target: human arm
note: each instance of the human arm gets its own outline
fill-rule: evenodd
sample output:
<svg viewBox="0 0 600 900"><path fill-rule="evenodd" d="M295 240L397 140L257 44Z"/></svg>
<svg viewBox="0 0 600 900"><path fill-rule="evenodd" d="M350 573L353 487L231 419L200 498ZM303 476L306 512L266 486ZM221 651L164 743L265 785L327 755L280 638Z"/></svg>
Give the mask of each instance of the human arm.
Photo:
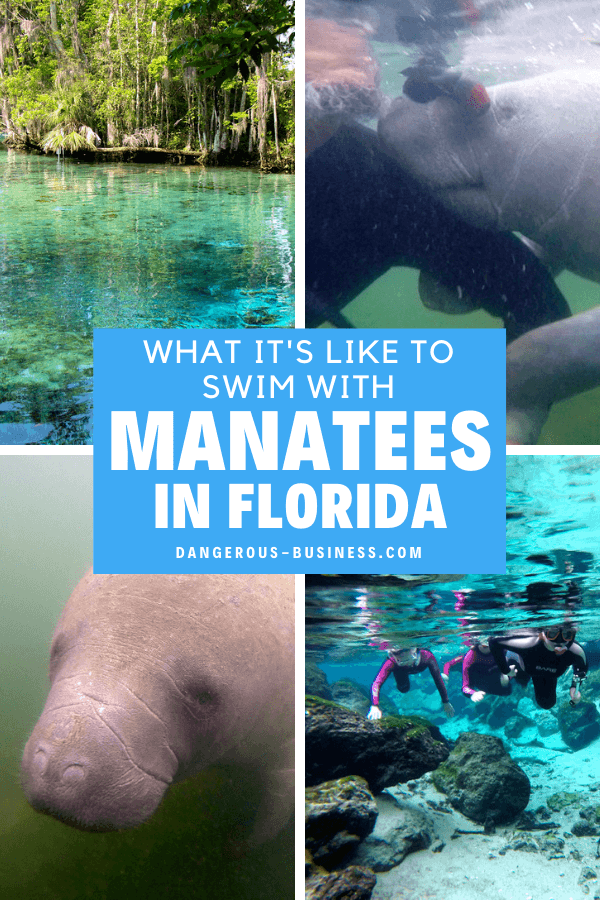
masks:
<svg viewBox="0 0 600 900"><path fill-rule="evenodd" d="M305 32L306 108L306 150L310 153L331 137L348 118L357 118L376 115L380 102L379 85L379 68L372 57L365 29L358 25L343 25L332 20L307 18Z"/></svg>
<svg viewBox="0 0 600 900"><path fill-rule="evenodd" d="M570 652L575 658L572 665L573 669L573 676L569 691L570 695L570 704L573 706L577 705L583 698L579 689L582 681L586 677L588 668L585 653L582 647L578 643L573 643L570 648Z"/></svg>
<svg viewBox="0 0 600 900"><path fill-rule="evenodd" d="M449 680L450 669L456 666L462 662L464 658L464 654L461 654L446 662L443 667L442 676L445 682Z"/></svg>
<svg viewBox="0 0 600 900"><path fill-rule="evenodd" d="M501 673L501 684L505 685L509 682L504 678L514 677L517 671L515 665L510 665L506 657L506 651L512 651L517 654L519 654L535 646L539 639L539 635L537 632L532 634L509 636L491 637L489 640L489 646L493 657Z"/></svg>
<svg viewBox="0 0 600 900"><path fill-rule="evenodd" d="M475 650L469 650L463 661L463 693L466 697L470 697L473 702L476 703L484 697L483 691L476 691L474 687L471 687L471 667L475 661ZM477 697L477 701L473 698L480 694L482 695Z"/></svg>
<svg viewBox="0 0 600 900"><path fill-rule="evenodd" d="M443 705L449 704L449 699L445 683L441 676L440 670L436 659L434 655L431 651L424 649L420 650L421 656L421 662L425 664L429 670L440 695L441 700Z"/></svg>
<svg viewBox="0 0 600 900"><path fill-rule="evenodd" d="M379 694L382 686L394 668L394 663L390 658L386 659L374 680L371 689L371 697L372 707L379 707ZM379 717L369 715L369 718L377 718Z"/></svg>

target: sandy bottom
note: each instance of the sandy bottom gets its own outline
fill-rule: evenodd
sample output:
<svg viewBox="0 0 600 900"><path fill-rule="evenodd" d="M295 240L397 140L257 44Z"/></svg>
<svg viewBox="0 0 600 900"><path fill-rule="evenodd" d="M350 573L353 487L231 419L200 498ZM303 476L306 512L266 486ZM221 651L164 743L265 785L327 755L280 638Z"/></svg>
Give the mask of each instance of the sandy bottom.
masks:
<svg viewBox="0 0 600 900"><path fill-rule="evenodd" d="M569 829L579 818L579 806L600 805L600 776L595 752L590 747L576 753L556 753L536 751L530 762L521 758L517 760L532 782L532 794L528 809L534 811L545 804L547 797L560 791L581 792L581 803L552 814L552 821L561 824L556 835L564 839L563 858L547 859L547 853L505 849L507 844L516 837L542 837L540 832L520 832L511 827L499 827L494 835L454 835L457 829L477 832L481 827L453 810L433 785L429 775L413 783L413 790L405 784L389 791L401 802L410 804L426 812L434 822L438 837L446 845L439 853L430 849L409 854L401 864L388 872L377 873L377 884L372 896L374 900L493 900L576 900L600 898L600 878L590 878L579 884L583 871L591 869L600 876L600 859L596 856L600 843L597 837L575 837Z"/></svg>

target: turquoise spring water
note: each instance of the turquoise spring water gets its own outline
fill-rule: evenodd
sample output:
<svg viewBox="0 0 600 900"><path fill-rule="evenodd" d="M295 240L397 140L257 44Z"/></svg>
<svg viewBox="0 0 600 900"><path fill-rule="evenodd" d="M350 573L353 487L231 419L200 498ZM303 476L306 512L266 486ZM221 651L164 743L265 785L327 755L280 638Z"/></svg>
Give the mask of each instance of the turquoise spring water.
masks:
<svg viewBox="0 0 600 900"><path fill-rule="evenodd" d="M467 650L470 638L526 627L538 628L567 619L577 624L577 640L586 645L591 669L581 689L588 723L597 715L600 648L600 574L598 556L600 541L600 458L592 456L512 456L507 458L507 573L503 575L414 576L412 580L324 577L319 585L308 583L306 594L306 658L325 672L330 686L343 679L353 681L363 695L362 712L366 715L370 700L365 696L387 655L387 645L429 647L441 665ZM444 814L434 817L438 834L445 834L446 846L437 854L428 849L413 853L388 871L378 871L373 900L423 900L476 900L480 897L504 897L508 900L584 900L585 873L593 870L594 885L588 896L596 896L598 836L573 836L585 808L595 806L600 785L600 737L580 748L568 747L562 730L569 697L570 670L559 679L557 704L548 713L535 705L532 687L513 686L511 697L485 697L475 704L461 693L460 666L451 669L447 687L456 715L448 720L442 711L440 697L428 672L411 676L411 691L400 695L390 677L383 686L382 695L404 715L422 715L437 725L448 740L456 741L461 732L477 732L497 737L528 776L532 790L527 810L531 814L552 804L556 792L571 792L553 832L563 849L544 851L538 835L515 831L515 823L500 827L493 837L471 838L482 825L452 818L447 802ZM401 805L432 815L432 806L447 799L431 787L430 776L390 789ZM508 843L521 841L525 833L531 853L507 848ZM453 827L466 829L459 841L448 840Z"/></svg>
<svg viewBox="0 0 600 900"><path fill-rule="evenodd" d="M331 583L307 588L307 623L306 640L308 657L331 664L379 666L383 658L380 644L435 646L444 658L463 652L469 636L504 632L509 629L559 623L568 617L577 623L581 640L600 640L600 566L597 549L600 544L600 456L508 456L507 461L507 573L503 575L476 575L410 576L405 584L392 577L379 579L377 584L359 580L337 586L338 576L331 576ZM552 584L552 589L536 600L536 584Z"/></svg>
<svg viewBox="0 0 600 900"><path fill-rule="evenodd" d="M294 325L294 178L288 175L263 175L253 170L119 164L89 164L11 152L0 152L0 417L0 443L89 443L91 426L92 332L94 327L222 328Z"/></svg>

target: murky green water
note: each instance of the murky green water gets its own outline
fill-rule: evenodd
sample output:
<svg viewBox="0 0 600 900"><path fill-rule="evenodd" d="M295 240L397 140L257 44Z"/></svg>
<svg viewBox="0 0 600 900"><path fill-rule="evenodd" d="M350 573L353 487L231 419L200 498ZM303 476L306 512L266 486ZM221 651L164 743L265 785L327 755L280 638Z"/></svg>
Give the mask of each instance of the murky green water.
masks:
<svg viewBox="0 0 600 900"><path fill-rule="evenodd" d="M427 309L420 301L417 288L418 271L406 268L395 268L390 270L344 308L344 314L355 327L450 328L502 328L502 320L492 317L482 310L464 315L452 315ZM561 445L600 444L600 387L570 399L554 404L537 443ZM569 303L572 313L576 314L600 305L600 285L566 272L557 277L557 283Z"/></svg>
<svg viewBox="0 0 600 900"><path fill-rule="evenodd" d="M548 4L549 10L541 3L523 5L531 14L532 26L523 33L511 33L495 42L494 30L502 30L493 17L468 46L466 70L481 79L486 86L531 76L539 72L572 67L574 52L577 66L588 60L597 68L596 43L591 39L597 14L596 5L590 2L580 2L573 13L569 8L564 22L560 10L569 7L569 3ZM473 328L502 327L502 322L482 311L459 316L426 309L420 300L417 288L417 271L405 268L394 268L378 279L342 310L354 327L437 328ZM538 440L538 444L567 445L600 444L600 387L554 405ZM380 68L380 89L385 96L392 98L399 96L405 79L401 71L414 64L420 54L416 47L405 47L389 38L389 42L370 41L372 53ZM556 280L574 315L600 305L600 285L564 271ZM465 69L465 45L463 39L442 46L448 65ZM520 43L527 44L527 55Z"/></svg>
<svg viewBox="0 0 600 900"><path fill-rule="evenodd" d="M240 831L240 810L255 802L253 786L236 771L212 768L172 789L150 822L129 831L101 834L79 832L35 811L28 806L18 781L21 753L46 700L50 639L64 603L92 560L92 456L0 456L0 758L2 762L0 784L0 895L15 900L121 900L142 895L149 900L211 898L218 900L287 900L293 896L293 823L275 839L254 851L235 855Z"/></svg>
<svg viewBox="0 0 600 900"><path fill-rule="evenodd" d="M0 443L89 443L93 327L288 327L294 322L294 178L286 175L263 175L252 170L159 166L86 164L10 152L0 152Z"/></svg>

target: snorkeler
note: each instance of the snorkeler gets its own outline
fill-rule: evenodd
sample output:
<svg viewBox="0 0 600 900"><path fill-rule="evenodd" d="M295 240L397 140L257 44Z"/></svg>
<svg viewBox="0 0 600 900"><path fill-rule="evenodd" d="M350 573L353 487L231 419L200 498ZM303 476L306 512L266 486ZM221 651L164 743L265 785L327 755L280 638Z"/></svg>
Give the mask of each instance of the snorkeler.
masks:
<svg viewBox="0 0 600 900"><path fill-rule="evenodd" d="M587 674L588 666L584 650L575 640L575 628L566 623L559 626L552 626L533 634L517 634L490 638L489 643L491 652L502 674L501 683L508 686L510 678L517 677L520 683L525 684L532 679L537 704L544 709L551 709L556 702L557 680L569 667L573 666L573 677L570 688L570 705L575 705L581 701L579 686ZM505 652L511 656L508 660Z"/></svg>
<svg viewBox="0 0 600 900"><path fill-rule="evenodd" d="M511 682L503 683L502 674L492 654L487 641L482 640L473 644L467 653L456 657L444 664L443 677L447 679L451 668L462 661L462 692L474 702L480 702L488 694L499 696L508 696L512 690Z"/></svg>
<svg viewBox="0 0 600 900"><path fill-rule="evenodd" d="M379 719L382 715L379 705L379 693L383 684L390 674L394 675L398 690L402 693L407 693L410 689L409 675L419 673L428 668L435 683L441 698L445 714L450 719L454 714L454 709L449 700L448 695L436 658L430 650L417 648L389 650L387 659L382 666L373 683L371 690L372 704L367 717L372 720Z"/></svg>

